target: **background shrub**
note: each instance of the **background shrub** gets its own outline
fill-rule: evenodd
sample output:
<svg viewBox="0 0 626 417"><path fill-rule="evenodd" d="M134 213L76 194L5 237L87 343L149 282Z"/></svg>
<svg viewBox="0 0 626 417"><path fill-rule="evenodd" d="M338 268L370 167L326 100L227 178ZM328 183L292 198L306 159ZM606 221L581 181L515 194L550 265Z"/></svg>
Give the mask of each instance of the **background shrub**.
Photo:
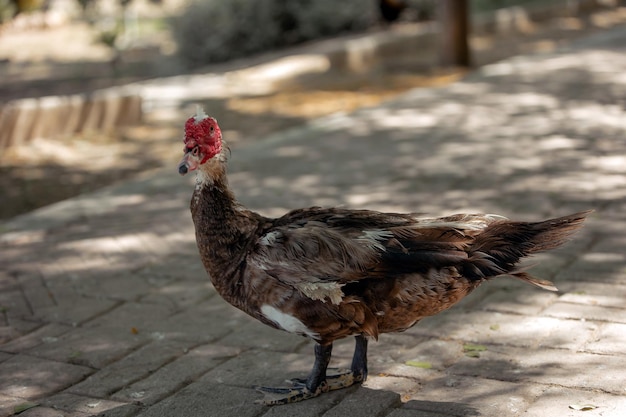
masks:
<svg viewBox="0 0 626 417"><path fill-rule="evenodd" d="M363 30L373 23L376 12L376 0L321 0L274 0L278 5L278 20L286 45L334 35L345 32Z"/></svg>
<svg viewBox="0 0 626 417"><path fill-rule="evenodd" d="M375 15L376 2L371 0L194 0L174 22L173 30L179 49L180 56L188 63L194 66L226 60L297 43L350 31L362 30L372 23Z"/></svg>

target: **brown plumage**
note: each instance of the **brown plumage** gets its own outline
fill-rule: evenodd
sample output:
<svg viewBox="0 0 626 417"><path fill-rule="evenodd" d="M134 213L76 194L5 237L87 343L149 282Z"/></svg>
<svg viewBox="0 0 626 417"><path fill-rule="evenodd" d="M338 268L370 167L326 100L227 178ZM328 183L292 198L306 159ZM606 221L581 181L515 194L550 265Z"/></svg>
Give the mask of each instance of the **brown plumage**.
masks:
<svg viewBox="0 0 626 417"><path fill-rule="evenodd" d="M245 208L237 201L227 185L226 164L220 129L214 119L199 113L186 123L185 154L178 169L183 174L198 169L197 184L192 198L191 209L200 256L215 288L226 301L269 326L309 337L317 342L315 366L306 380L296 380L291 388L260 388L263 392L280 395L265 403L278 404L305 399L364 380L367 375L366 351L368 337L376 339L382 333L402 331L414 325L422 318L436 314L454 305L484 281L502 275L511 275L544 289L556 290L552 283L535 278L517 268L521 258L560 246L581 226L588 211L541 222L514 222L497 215L461 214L438 218L420 218L410 214L382 213L373 211L314 207L292 211L277 219L264 217ZM334 340L356 335L356 349L350 372L332 376L325 375Z"/></svg>

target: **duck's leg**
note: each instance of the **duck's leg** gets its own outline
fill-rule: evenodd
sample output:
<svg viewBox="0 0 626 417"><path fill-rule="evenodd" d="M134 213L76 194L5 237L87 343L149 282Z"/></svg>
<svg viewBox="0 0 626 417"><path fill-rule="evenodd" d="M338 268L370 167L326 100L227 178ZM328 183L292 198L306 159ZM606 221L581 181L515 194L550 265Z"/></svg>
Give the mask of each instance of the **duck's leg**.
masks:
<svg viewBox="0 0 626 417"><path fill-rule="evenodd" d="M368 339L362 335L355 336L355 348L353 356L351 369L345 369L327 368L326 382L328 386L328 391L344 388L366 380L368 372L367 365L367 355ZM308 379L294 378L291 381L294 386L306 386Z"/></svg>
<svg viewBox="0 0 626 417"><path fill-rule="evenodd" d="M314 349L315 355L315 360L313 368L306 380L294 380L294 386L290 388L257 387L258 391L268 394L263 400L259 400L256 402L268 405L276 405L296 402L315 397L329 390L326 380L326 372L331 358L332 350L332 343L327 345L316 344ZM270 395L272 394L280 394L278 395Z"/></svg>
<svg viewBox="0 0 626 417"><path fill-rule="evenodd" d="M267 397L256 402L268 405L276 405L297 402L318 396L322 393L348 387L366 380L367 376L367 351L368 339L362 335L357 335L355 339L355 349L350 370L333 370L337 373L327 375L328 365L330 361L332 352L332 344L324 346L317 344L315 348L315 363L307 379L292 379L293 388L256 387L258 391L265 393Z"/></svg>
<svg viewBox="0 0 626 417"><path fill-rule="evenodd" d="M349 369L332 369L333 373L330 375L326 375L326 387L325 391L332 391L337 389L346 388L359 383L364 382L367 378L367 338L362 335L357 335L355 339L354 353L352 357L352 364ZM293 380L294 384L303 383L304 381Z"/></svg>
<svg viewBox="0 0 626 417"><path fill-rule="evenodd" d="M355 350L354 352L351 366L349 370L343 369L334 369L334 374L330 375L327 375L326 380L328 387L328 391L348 387L365 381L368 373L367 364L367 353L368 339L362 335L355 336Z"/></svg>
<svg viewBox="0 0 626 417"><path fill-rule="evenodd" d="M367 355L368 339L362 335L358 335L354 338L356 339L355 345L355 349L351 366L351 371L353 375L355 382L364 382L367 378L368 373L367 362Z"/></svg>

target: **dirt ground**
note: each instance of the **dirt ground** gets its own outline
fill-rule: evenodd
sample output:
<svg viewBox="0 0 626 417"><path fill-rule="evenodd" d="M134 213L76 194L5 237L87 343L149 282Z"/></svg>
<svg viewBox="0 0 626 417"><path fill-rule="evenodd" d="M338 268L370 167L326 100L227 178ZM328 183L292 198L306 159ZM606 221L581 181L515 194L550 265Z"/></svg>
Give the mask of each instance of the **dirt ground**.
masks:
<svg viewBox="0 0 626 417"><path fill-rule="evenodd" d="M175 164L180 156L180 127L170 121L148 118L142 125L107 134L92 134L52 140L36 140L26 148L13 148L0 154L0 219L7 219L28 211L135 176L156 168ZM224 135L234 147L242 141L253 140L273 132L296 126L310 119L339 111L350 111L360 107L374 105L417 87L444 85L464 75L463 70L417 70L400 65L389 65L389 71L362 75L332 74L267 96L255 97L236 97L204 103L225 129ZM23 33L0 33L5 45L13 45L26 36L33 45L42 45L39 49L41 56L37 56L37 47L30 47L28 56L20 55L20 48L6 48L0 41L0 72L4 81L0 82L0 97L33 96L83 91L176 72L178 67L169 60L161 68L156 64L138 66L135 62L125 66L116 64L116 58L98 45L88 42L79 56L65 55L56 59L48 41L56 36L61 39L78 35L85 36L85 26L80 24ZM522 32L505 36L472 36L471 43L476 67L521 53L548 52L604 28L626 23L626 7L595 13L584 18L558 19L525 28ZM68 76L67 68L75 68L78 62L92 69Z"/></svg>

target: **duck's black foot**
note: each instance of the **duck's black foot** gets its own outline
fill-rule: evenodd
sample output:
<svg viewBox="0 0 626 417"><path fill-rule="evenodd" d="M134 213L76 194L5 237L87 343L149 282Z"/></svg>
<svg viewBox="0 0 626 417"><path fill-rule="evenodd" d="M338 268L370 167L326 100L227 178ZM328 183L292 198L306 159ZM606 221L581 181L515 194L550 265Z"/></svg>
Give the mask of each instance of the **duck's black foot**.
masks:
<svg viewBox="0 0 626 417"><path fill-rule="evenodd" d="M323 393L348 387L366 380L367 376L367 339L362 335L357 335L355 351L350 370L338 369L329 370L328 365L330 361L332 349L332 344L323 345L317 344L315 348L315 361L312 371L306 379L290 379L292 386L287 388L256 387L257 390L264 394L264 398L254 402L267 405L277 405L297 402L316 397Z"/></svg>
<svg viewBox="0 0 626 417"><path fill-rule="evenodd" d="M335 368L328 368L327 371L326 381L331 388L328 390L335 390L350 386L356 383L363 382L364 378L361 373L357 373L347 369ZM294 387L306 387L307 379L303 378L294 378L287 381Z"/></svg>
<svg viewBox="0 0 626 417"><path fill-rule="evenodd" d="M329 373L324 381L322 381L314 391L307 388L307 380L297 378L290 381L293 385L292 387L254 387L260 392L264 394L264 399L255 401L257 404L273 405L279 405L297 402L316 397L325 392L346 388L362 381L362 376L358 376L349 370L339 369L332 372L329 368Z"/></svg>
<svg viewBox="0 0 626 417"><path fill-rule="evenodd" d="M256 390L264 394L264 398L255 401L256 404L273 405L279 405L293 403L301 401L319 396L323 392L325 392L325 384L321 383L315 391L311 391L305 386L295 386L290 388L276 387L256 387Z"/></svg>

